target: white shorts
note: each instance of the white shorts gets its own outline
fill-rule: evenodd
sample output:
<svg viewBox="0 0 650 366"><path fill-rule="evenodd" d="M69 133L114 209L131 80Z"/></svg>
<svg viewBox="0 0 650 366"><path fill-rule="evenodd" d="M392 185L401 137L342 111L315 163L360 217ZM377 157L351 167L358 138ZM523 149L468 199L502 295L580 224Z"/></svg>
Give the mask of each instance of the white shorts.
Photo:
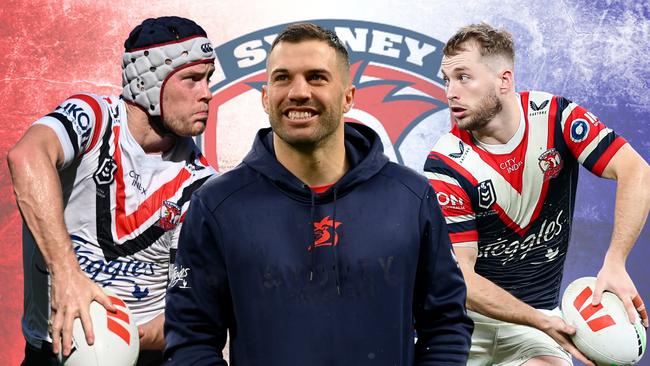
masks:
<svg viewBox="0 0 650 366"><path fill-rule="evenodd" d="M537 329L531 327L509 323L490 318L472 311L467 311L475 324L469 358L467 366L485 366L489 365L508 366L518 366L535 357L544 356L551 356L558 357L573 365L570 354L545 333ZM550 310L539 310L547 314L561 316L560 309Z"/></svg>

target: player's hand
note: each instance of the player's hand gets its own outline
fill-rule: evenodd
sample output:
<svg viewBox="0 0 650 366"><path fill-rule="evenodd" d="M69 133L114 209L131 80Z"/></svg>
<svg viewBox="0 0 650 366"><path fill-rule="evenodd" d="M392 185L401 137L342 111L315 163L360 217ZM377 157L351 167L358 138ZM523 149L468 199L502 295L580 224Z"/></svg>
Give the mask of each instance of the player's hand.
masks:
<svg viewBox="0 0 650 366"><path fill-rule="evenodd" d="M547 316L545 314L540 329L554 339L560 346L573 355L577 359L586 365L591 366L597 366L593 362L588 359L574 344L571 339L571 336L575 334L575 328L565 323L562 318L555 316Z"/></svg>
<svg viewBox="0 0 650 366"><path fill-rule="evenodd" d="M80 318L87 342L91 346L94 342L94 334L89 310L92 301L96 301L103 305L108 311L116 312L117 310L110 301L107 295L102 291L100 287L87 277L79 268L75 261L74 265L51 271L51 317L49 321L50 333L52 338L53 352L57 355L62 349L64 358L71 353L73 324L74 318Z"/></svg>
<svg viewBox="0 0 650 366"><path fill-rule="evenodd" d="M648 315L644 303L631 279L628 274L623 263L615 263L606 259L604 264L597 276L596 284L592 301L592 305L598 305L601 301L603 292L608 291L613 293L621 299L625 307L630 322L634 323L637 313L641 316L642 324L648 329Z"/></svg>
<svg viewBox="0 0 650 366"><path fill-rule="evenodd" d="M140 345L140 349L145 350L163 350L165 345L164 334L164 313L162 313L157 316L148 322L139 326L138 327Z"/></svg>

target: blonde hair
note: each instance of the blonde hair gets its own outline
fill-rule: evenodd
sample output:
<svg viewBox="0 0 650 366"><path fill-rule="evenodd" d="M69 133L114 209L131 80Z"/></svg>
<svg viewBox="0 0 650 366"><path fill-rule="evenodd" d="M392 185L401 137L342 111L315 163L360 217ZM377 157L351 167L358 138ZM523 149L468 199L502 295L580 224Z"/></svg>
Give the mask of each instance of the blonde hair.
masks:
<svg viewBox="0 0 650 366"><path fill-rule="evenodd" d="M477 24L472 24L461 28L448 40L443 50L444 55L448 57L456 55L462 51L466 51L467 43L473 41L478 46L478 50L481 56L488 57L502 57L510 63L514 65L515 55L515 49L514 40L511 33L504 29L496 29L486 23L481 23Z"/></svg>

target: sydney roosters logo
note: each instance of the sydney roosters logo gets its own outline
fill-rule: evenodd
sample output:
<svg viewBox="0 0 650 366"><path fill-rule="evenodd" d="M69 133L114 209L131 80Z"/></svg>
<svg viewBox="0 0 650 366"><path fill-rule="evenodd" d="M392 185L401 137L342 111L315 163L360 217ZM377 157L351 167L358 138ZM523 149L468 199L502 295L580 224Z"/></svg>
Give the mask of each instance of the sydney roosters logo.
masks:
<svg viewBox="0 0 650 366"><path fill-rule="evenodd" d="M440 67L444 43L429 36L405 29L378 23L350 20L328 20L309 21L334 31L348 49L350 57L350 78L356 89L354 106L346 115L345 122L355 122L370 126L380 137L386 154L391 160L419 170L433 142L449 130L449 119L448 108L442 81L436 72ZM257 129L268 126L268 118L261 107L250 109L250 98L258 99L263 86L267 81L265 66L270 47L278 33L285 28L284 24L259 30L229 41L215 48L219 69L223 70L223 77L212 86L213 97L210 102L209 122L204 133L198 142L211 165L219 170L225 171L238 164L248 149L248 145L240 142L251 140ZM233 119L228 111L244 109L255 115L248 115L240 120ZM224 130L241 132L233 133L219 133Z"/></svg>
<svg viewBox="0 0 650 366"><path fill-rule="evenodd" d="M181 218L181 207L178 205L170 201L165 201L160 211L160 218L157 225L165 230L169 230L174 228L180 222Z"/></svg>
<svg viewBox="0 0 650 366"><path fill-rule="evenodd" d="M327 216L319 222L314 222L313 225L314 235L315 239L313 245L308 246L308 251L315 247L326 246L337 246L339 238L338 236L337 229L342 223L339 221L334 221L329 217L331 216Z"/></svg>
<svg viewBox="0 0 650 366"><path fill-rule="evenodd" d="M563 166L563 162L560 154L555 148L551 148L540 155L538 159L540 168L544 174L544 179L547 180L554 178L558 176Z"/></svg>

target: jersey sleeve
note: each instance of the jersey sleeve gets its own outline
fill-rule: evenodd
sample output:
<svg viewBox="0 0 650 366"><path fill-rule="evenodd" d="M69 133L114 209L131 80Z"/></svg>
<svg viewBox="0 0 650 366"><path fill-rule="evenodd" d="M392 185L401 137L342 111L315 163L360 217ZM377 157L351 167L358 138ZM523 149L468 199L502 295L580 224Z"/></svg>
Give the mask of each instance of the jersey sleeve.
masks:
<svg viewBox="0 0 650 366"><path fill-rule="evenodd" d="M611 159L620 148L626 144L626 140L618 135L611 129L606 127L595 115L579 105L561 97L557 97L559 121L561 125L564 140L569 150L579 163L596 175L601 176L603 171Z"/></svg>
<svg viewBox="0 0 650 366"><path fill-rule="evenodd" d="M441 209L447 225L451 242L455 246L461 246L478 241L478 232L476 226L476 216L472 206L470 196L450 171L446 168L440 166L443 162L435 157L433 153L426 162L425 169L425 174L436 194L437 200Z"/></svg>
<svg viewBox="0 0 650 366"><path fill-rule="evenodd" d="M89 151L95 146L101 134L102 130L106 128L107 123L105 119L108 113L103 106L103 103L95 96L88 94L78 94L70 97L58 106L50 113L34 122L34 124L45 125L54 130L62 147L64 154L64 167L69 165L72 161Z"/></svg>

